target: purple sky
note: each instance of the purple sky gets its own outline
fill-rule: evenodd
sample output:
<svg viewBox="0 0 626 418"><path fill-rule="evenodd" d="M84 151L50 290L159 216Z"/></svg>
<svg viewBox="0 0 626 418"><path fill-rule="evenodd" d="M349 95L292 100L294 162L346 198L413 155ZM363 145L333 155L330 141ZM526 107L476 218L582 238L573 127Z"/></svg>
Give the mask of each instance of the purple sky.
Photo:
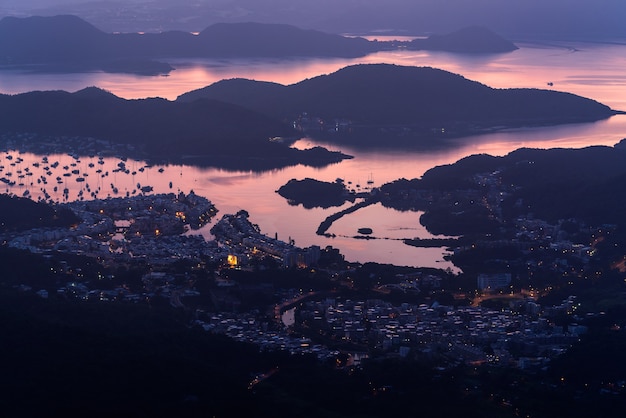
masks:
<svg viewBox="0 0 626 418"><path fill-rule="evenodd" d="M213 23L220 22L249 21L290 23L300 27L313 28L335 33L354 32L360 33L387 30L418 34L449 32L470 25L482 25L510 38L566 38L573 39L626 38L626 25L622 24L626 13L626 0L188 0L111 0L107 1L79 0L0 0L0 15L45 15L66 13L79 15L105 31L154 31L175 29L198 31Z"/></svg>

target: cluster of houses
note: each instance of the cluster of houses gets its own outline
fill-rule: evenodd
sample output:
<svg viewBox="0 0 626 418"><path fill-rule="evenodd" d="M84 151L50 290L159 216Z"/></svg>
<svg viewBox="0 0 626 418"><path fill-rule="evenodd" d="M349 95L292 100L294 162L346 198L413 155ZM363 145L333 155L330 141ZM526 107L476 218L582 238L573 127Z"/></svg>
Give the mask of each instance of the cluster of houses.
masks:
<svg viewBox="0 0 626 418"><path fill-rule="evenodd" d="M407 303L396 305L380 300L353 301L330 298L319 301L308 301L303 304L298 315L300 325L337 342L348 342L362 346L365 351L375 350L389 355L410 356L417 358L455 363L460 361L471 363L488 363L497 365L527 367L533 358L535 364L544 364L567 349L578 340L580 335L586 331L586 327L574 324L564 327L555 325L544 312L552 315L562 311L571 315L575 297L570 297L560 305L544 310L531 300L524 314L510 309L498 310L469 306L455 307L440 305L436 303L415 305Z"/></svg>
<svg viewBox="0 0 626 418"><path fill-rule="evenodd" d="M273 257L285 267L291 267L295 266L302 267L316 265L321 255L321 247L313 246L303 249L296 247L292 239L286 242L273 238L261 233L258 227L249 221L249 214L243 210L233 215L225 215L211 230L217 241L227 246L236 258L230 258L235 263L244 263L251 256L259 253Z"/></svg>
<svg viewBox="0 0 626 418"><path fill-rule="evenodd" d="M206 225L217 212L215 206L207 199L192 193L141 195L122 198L111 198L88 201L78 201L64 204L82 219L81 223L71 228L44 228L9 234L4 237L9 246L41 253L53 250L96 257L113 262L128 261L135 259L148 259L155 264L170 263L182 258L198 258L202 255L216 256L217 247L207 244L202 236L182 235L189 228L196 229Z"/></svg>

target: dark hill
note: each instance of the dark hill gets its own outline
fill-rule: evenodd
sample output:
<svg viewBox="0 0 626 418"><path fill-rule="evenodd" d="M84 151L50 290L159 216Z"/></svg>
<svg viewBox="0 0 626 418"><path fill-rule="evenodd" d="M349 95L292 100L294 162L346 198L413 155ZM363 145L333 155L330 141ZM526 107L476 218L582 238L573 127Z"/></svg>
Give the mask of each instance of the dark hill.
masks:
<svg viewBox="0 0 626 418"><path fill-rule="evenodd" d="M327 208L335 206L341 206L347 201L354 201L354 197L341 181L329 182L324 182L309 178L302 179L304 180L291 179L277 190L278 194L288 200L289 205L297 205L302 204L304 208L310 209L317 207Z"/></svg>
<svg viewBox="0 0 626 418"><path fill-rule="evenodd" d="M92 87L87 87L74 93L74 96L77 98L95 100L103 99L104 100L119 101L117 102L124 101L112 93L94 86L90 86Z"/></svg>
<svg viewBox="0 0 626 418"><path fill-rule="evenodd" d="M459 52L502 52L516 48L511 43L484 29L470 28L451 34L408 43L404 42L380 42L326 33L314 30L305 30L285 24L248 23L219 23L208 27L197 35L180 31L171 31L160 33L106 33L75 16L64 16L19 18L7 16L0 21L0 66L33 66L40 71L42 63L56 71L73 71L98 70L144 74L159 74L171 71L167 64L155 62L151 60L185 57L189 58L198 57L206 58L259 57L283 58L292 57L360 57L376 51L393 49L400 46L418 49L441 49Z"/></svg>
<svg viewBox="0 0 626 418"><path fill-rule="evenodd" d="M516 45L485 28L473 26L465 28L455 32L443 35L433 35L426 39L417 39L411 42L408 46L412 49L435 50L464 53L497 53L510 52L518 49Z"/></svg>
<svg viewBox="0 0 626 418"><path fill-rule="evenodd" d="M611 262L623 260L626 196L622 192L626 176L626 153L622 149L602 146L579 149L520 149L502 157L476 155L465 158L453 164L431 168L419 179L401 179L381 186L379 195L383 205L401 210L425 211L419 220L430 232L452 236L483 236L489 234L488 240L508 240L524 230L514 226L522 219L544 220L554 225L564 223L582 225L571 229L568 233L583 232L582 243L588 239L588 227L614 229L604 249L613 254ZM486 250L488 259L498 258L498 248L505 248L508 244L502 242ZM540 237L535 237L534 244L542 242ZM521 241L530 239L521 237Z"/></svg>
<svg viewBox="0 0 626 418"><path fill-rule="evenodd" d="M617 147L596 146L579 149L520 149L501 157L485 155L475 155L464 158L453 164L435 167L427 171L421 179L401 180L382 186L380 191L389 196L406 196L408 190L427 190L438 193L452 194L460 190L485 190L476 180L477 176L494 177L500 184L510 185L502 204L504 218L511 222L518 217L531 213L537 218L555 222L560 219L576 218L590 225L614 224L625 226L626 196L622 192L626 174L626 151ZM463 229L472 225L459 215L463 209L453 205L454 198L446 210L439 206L423 220L444 215L445 211L450 211L443 219L450 224L456 219L464 221L459 230L445 230L449 234L464 234ZM404 202L401 198L393 198L389 206L401 208ZM413 203L417 209L429 210L428 202Z"/></svg>
<svg viewBox="0 0 626 418"><path fill-rule="evenodd" d="M323 56L356 57L365 55L377 49L375 44L362 38L350 38L338 35L325 33L314 30L303 30L291 25L279 24L265 24L250 22L249 23L215 24L202 31L198 37L203 46L205 54L216 56L264 56L268 57L277 56Z"/></svg>
<svg viewBox="0 0 626 418"><path fill-rule="evenodd" d="M408 67L384 64L348 66L334 73L305 80L289 86L240 80L226 80L180 96L177 100L187 102L200 98L208 98L237 104L282 120L295 121L304 112L334 124L335 119L347 120L352 131L360 134L359 138L350 134L331 136L339 142L353 140L363 143L363 137L369 135L375 142L382 133L399 132L404 144L426 138L432 138L435 131L438 137L458 136L497 126L506 127L545 125L599 120L615 114L610 108L595 101L571 94L537 89L495 89L442 70L424 67Z"/></svg>
<svg viewBox="0 0 626 418"><path fill-rule="evenodd" d="M195 162L223 166L239 165L238 168L259 169L300 163L322 165L340 160L343 156L326 152L322 149L311 151L299 151L269 139L277 136L291 137L296 134L292 128L271 118L235 105L211 100L201 100L190 103L173 102L162 99L125 100L96 88L88 88L75 93L60 91L32 92L12 96L0 94L0 132L30 132L45 136L91 137L108 140L115 143L132 145L144 157L178 162L181 158L194 158ZM256 161L253 165L246 160ZM268 167L260 167L261 162Z"/></svg>
<svg viewBox="0 0 626 418"><path fill-rule="evenodd" d="M17 36L23 39L40 39L44 37L51 38L51 40L66 40L79 37L89 39L96 39L103 36L105 33L79 17L71 15L59 15L50 17L34 16L26 18L22 18L7 16L0 20L0 33L3 37L8 35Z"/></svg>
<svg viewBox="0 0 626 418"><path fill-rule="evenodd" d="M60 209L42 202L35 202L30 199L0 194L0 232L6 232L19 231L45 227L68 227L74 224L79 223L80 219L69 209Z"/></svg>
<svg viewBox="0 0 626 418"><path fill-rule="evenodd" d="M0 62L4 64L54 62L66 60L91 60L97 58L106 51L106 40L108 35L78 17L69 15L49 17L32 17L26 18L6 17L0 20Z"/></svg>
<svg viewBox="0 0 626 418"><path fill-rule="evenodd" d="M9 65L51 63L73 61L82 62L103 61L107 62L114 59L144 59L182 57L283 57L306 56L355 57L364 55L380 48L377 44L361 38L352 38L310 30L303 30L289 25L250 23L216 24L207 28L196 36L190 33L177 31L141 34L137 33L113 34L104 33L76 16L56 16L52 17L5 18L0 21L0 64Z"/></svg>

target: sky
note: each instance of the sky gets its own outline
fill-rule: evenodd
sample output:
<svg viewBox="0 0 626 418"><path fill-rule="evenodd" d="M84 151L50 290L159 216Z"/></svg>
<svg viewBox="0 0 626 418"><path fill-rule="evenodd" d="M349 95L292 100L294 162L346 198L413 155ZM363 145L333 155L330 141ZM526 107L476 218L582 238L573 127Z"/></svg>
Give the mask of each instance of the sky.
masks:
<svg viewBox="0 0 626 418"><path fill-rule="evenodd" d="M626 0L98 0L0 0L0 16L13 15L23 16L34 15L77 14L106 32L156 31L173 30L199 31L214 23L252 21L271 23L284 23L336 33L370 33L390 31L415 35L434 33L445 33L472 25L484 26L512 39L538 38L586 40L626 38L626 25L622 24L626 13Z"/></svg>

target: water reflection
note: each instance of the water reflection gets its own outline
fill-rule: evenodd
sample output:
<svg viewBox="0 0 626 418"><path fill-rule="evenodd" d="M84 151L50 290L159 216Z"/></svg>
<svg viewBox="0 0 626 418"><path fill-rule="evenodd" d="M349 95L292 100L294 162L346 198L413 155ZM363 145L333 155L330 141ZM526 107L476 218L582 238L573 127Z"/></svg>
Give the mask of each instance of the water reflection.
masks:
<svg viewBox="0 0 626 418"><path fill-rule="evenodd" d="M613 145L626 136L626 115L594 123L511 130L459 139L454 147L432 150L364 150L323 144L356 157L322 168L298 166L258 173L176 165L149 167L142 161L126 161L127 172L117 170L121 159L59 155L49 155L46 163L41 156L14 151L0 154L2 191L42 199L58 201L100 198L143 193L142 187L151 186L154 193L194 191L212 200L222 215L246 209L264 233L285 240L293 238L298 246L331 245L339 248L348 260L446 268L453 265L442 260L442 248L415 249L395 239L357 240L350 238L359 227L371 227L384 238L410 238L428 233L419 224L419 213L402 213L379 207L372 207L343 218L332 227L335 238L320 237L314 234L320 222L333 212L344 208L306 210L288 203L274 191L292 178L301 179L309 177L328 182L340 178L355 184L363 184L371 176L375 186L401 178L417 178L433 166L452 163L470 154L483 153L502 155L520 147L548 148L553 147L580 147L592 145ZM0 91L7 93L59 89L74 91L89 86L98 86L124 98L161 97L172 99L185 92L202 87L224 78L243 77L289 84L358 63L386 63L438 67L497 88L514 87L546 88L549 81L551 88L590 97L617 109L626 110L626 45L577 44L552 45L524 44L520 50L507 54L472 56L440 52L406 51L381 52L358 59L239 60L181 60L174 62L177 69L168 77L146 77L118 74L33 74L15 71L3 71L0 80ZM317 144L309 139L302 139L295 146L308 147ZM209 238L210 225L199 232Z"/></svg>
<svg viewBox="0 0 626 418"><path fill-rule="evenodd" d="M141 161L60 154L44 156L12 151L0 153L0 175L2 191L33 198L57 201L114 197L143 193L142 188L149 186L152 193L185 192L193 191L210 199L217 207L221 215L245 209L250 212L252 222L258 224L263 232L271 236L276 234L283 240L293 239L300 247L333 245L341 250L349 261L365 261L441 268L454 267L443 259L444 250L436 248L418 249L402 244L401 238L426 238L431 235L419 224L419 213L399 212L376 205L358 211L337 221L329 232L336 234L335 239L315 235L320 223L330 214L348 207L304 210L301 206L291 206L275 191L292 178L301 179L308 177L331 182L338 178L365 187L369 178L375 187L400 178L417 178L433 166L453 163L469 154L480 153L503 155L520 147L578 147L592 145L613 145L626 134L626 116L616 116L608 120L595 123L544 128L522 129L476 136L459 142L458 147L434 150L363 150L340 148L356 158L321 168L298 166L264 172L232 172L220 169L178 165L150 166ZM352 238L360 227L372 227L375 236L388 239L366 240ZM297 146L309 146L318 144L309 139L302 139ZM209 225L198 232L210 239ZM124 163L124 170L120 170L120 163Z"/></svg>
<svg viewBox="0 0 626 418"><path fill-rule="evenodd" d="M626 66L626 45L614 44L564 43L541 44L517 43L522 48L511 53L477 55L440 52L397 50L380 52L356 59L264 59L179 59L170 61L176 69L167 77L149 77L119 74L108 74L99 72L78 74L35 74L18 71L3 71L0 80L0 91L4 93L16 93L34 90L45 90L58 89L74 91L90 86L98 86L125 98L165 97L172 100L183 93L204 87L222 79L241 77L284 84L296 83L304 79L330 73L348 65L363 63L385 63L418 66L430 66L453 72L496 88L522 87L527 88L547 88L574 93L597 100L614 108L626 110L626 97L623 70Z"/></svg>

